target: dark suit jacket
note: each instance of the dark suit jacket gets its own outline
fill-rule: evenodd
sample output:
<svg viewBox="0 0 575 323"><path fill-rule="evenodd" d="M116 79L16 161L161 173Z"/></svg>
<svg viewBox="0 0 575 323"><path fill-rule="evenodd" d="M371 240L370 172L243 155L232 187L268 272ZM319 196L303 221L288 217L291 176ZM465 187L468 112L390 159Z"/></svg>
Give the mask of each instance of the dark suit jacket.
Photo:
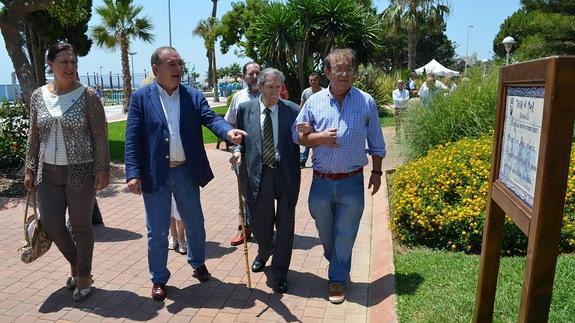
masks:
<svg viewBox="0 0 575 323"><path fill-rule="evenodd" d="M127 122L125 149L126 179L140 178L143 192L156 192L166 183L169 167L169 129L160 100L157 82L155 81L149 85L141 88L132 95ZM207 127L220 138L226 138L227 132L232 129L226 121L212 111L202 93L190 87L179 85L180 101L180 135L186 158L185 166L196 182L203 187L214 177L209 164L203 142L202 131L202 124Z"/></svg>
<svg viewBox="0 0 575 323"><path fill-rule="evenodd" d="M248 136L243 139L242 143L239 147L242 153L242 157L243 161L241 165L242 176L245 176L246 194L246 199L249 204L255 203L259 190L263 164L263 146L260 116L260 102L258 98L239 105L237 115L237 127L247 132ZM291 135L291 128L299 112L299 106L290 101L283 100L279 100L278 105L278 148L280 156L279 164L279 168L281 172L282 186L287 192L288 198L296 204L299 192L301 172L299 162L299 146L293 142Z"/></svg>

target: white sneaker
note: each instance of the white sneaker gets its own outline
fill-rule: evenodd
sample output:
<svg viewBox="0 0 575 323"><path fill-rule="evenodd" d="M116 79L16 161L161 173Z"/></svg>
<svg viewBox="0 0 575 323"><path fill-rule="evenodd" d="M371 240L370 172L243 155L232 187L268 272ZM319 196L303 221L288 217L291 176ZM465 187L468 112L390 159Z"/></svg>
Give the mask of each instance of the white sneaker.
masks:
<svg viewBox="0 0 575 323"><path fill-rule="evenodd" d="M183 255L187 254L187 242L185 241L178 241L178 252Z"/></svg>
<svg viewBox="0 0 575 323"><path fill-rule="evenodd" d="M178 241L171 236L169 236L168 239L168 249L171 250L176 250L178 247Z"/></svg>

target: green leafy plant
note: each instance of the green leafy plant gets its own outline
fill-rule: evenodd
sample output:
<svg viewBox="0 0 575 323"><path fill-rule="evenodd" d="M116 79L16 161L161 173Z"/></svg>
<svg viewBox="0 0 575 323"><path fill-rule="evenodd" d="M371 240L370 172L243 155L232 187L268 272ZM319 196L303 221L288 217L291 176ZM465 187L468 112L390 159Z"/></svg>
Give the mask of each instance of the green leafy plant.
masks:
<svg viewBox="0 0 575 323"><path fill-rule="evenodd" d="M16 104L12 104L5 100L0 103L0 170L3 172L12 171L22 166L25 158L27 141L27 134L29 123L29 119L27 109L25 105L20 103Z"/></svg>
<svg viewBox="0 0 575 323"><path fill-rule="evenodd" d="M438 95L431 100L429 107L425 109L419 102L407 111L405 126L406 140L410 157L415 158L425 155L428 150L438 145L456 141L466 137L478 137L492 131L495 123L496 101L498 81L498 71L494 69L483 79L481 68L468 69L469 77L458 81L458 88L449 95Z"/></svg>
<svg viewBox="0 0 575 323"><path fill-rule="evenodd" d="M485 217L492 144L492 136L486 135L476 139L467 138L432 149L427 155L399 168L392 177L392 197L391 202L392 214L391 227L396 239L403 244L410 246L414 245L472 253L480 253ZM575 152L571 157L560 247L562 252L575 252ZM527 238L511 219L506 217L504 228L503 253L507 255L522 254L526 252Z"/></svg>

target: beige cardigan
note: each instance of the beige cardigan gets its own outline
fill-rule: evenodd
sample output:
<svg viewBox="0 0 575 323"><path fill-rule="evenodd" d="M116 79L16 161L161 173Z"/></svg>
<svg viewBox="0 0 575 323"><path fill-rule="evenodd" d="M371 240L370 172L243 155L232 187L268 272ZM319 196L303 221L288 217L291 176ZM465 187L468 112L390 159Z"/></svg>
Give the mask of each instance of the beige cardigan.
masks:
<svg viewBox="0 0 575 323"><path fill-rule="evenodd" d="M110 167L108 145L107 124L104 110L95 90L87 86L85 92L80 97L60 118L67 155L68 164L67 183L70 187L78 189L89 185L93 186L95 175L101 171L109 171ZM26 160L26 171L35 175L35 184L37 185L42 182L42 170L45 159L46 141L52 129L57 123L57 118L50 115L42 96L41 88L37 88L32 95L30 106L30 122Z"/></svg>

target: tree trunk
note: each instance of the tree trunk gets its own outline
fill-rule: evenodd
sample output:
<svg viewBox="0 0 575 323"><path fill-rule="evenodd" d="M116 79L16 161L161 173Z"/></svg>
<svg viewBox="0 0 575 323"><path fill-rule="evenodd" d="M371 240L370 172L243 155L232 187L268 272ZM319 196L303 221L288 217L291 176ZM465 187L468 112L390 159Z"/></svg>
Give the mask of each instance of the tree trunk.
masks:
<svg viewBox="0 0 575 323"><path fill-rule="evenodd" d="M213 65L212 57L212 53L209 49L206 51L206 55L208 60L208 87L212 87L213 89L213 68L212 63Z"/></svg>
<svg viewBox="0 0 575 323"><path fill-rule="evenodd" d="M37 86L33 75L31 66L24 51L25 45L20 33L21 24L9 16L5 15L0 18L0 30L2 34L7 52L10 57L22 91L22 98L25 103L29 102L33 92Z"/></svg>
<svg viewBox="0 0 575 323"><path fill-rule="evenodd" d="M416 30L415 26L409 26L408 29L408 70L411 72L415 70L416 66L417 39Z"/></svg>
<svg viewBox="0 0 575 323"><path fill-rule="evenodd" d="M213 49L212 51L211 49L212 65L212 69L213 89L214 94L213 98L213 102L220 102L219 100L218 89L219 91L218 84L218 80L216 64L216 60L215 49Z"/></svg>
<svg viewBox="0 0 575 323"><path fill-rule="evenodd" d="M120 41L121 57L123 80L123 112L126 113L128 112L129 104L131 98L132 88L132 80L131 76L128 56L129 48L129 43L124 30L120 30Z"/></svg>
<svg viewBox="0 0 575 323"><path fill-rule="evenodd" d="M39 10L45 6L50 4L52 0L38 0L33 2L23 1L11 1L6 4L0 12L0 30L2 34L8 55L9 55L22 90L22 98L25 103L29 102L33 92L38 85L32 71L32 67L24 50L26 45L21 33L24 27L22 17L26 14Z"/></svg>
<svg viewBox="0 0 575 323"><path fill-rule="evenodd" d="M216 18L217 10L217 4L218 0L212 0L213 6L212 5L212 10L211 17Z"/></svg>

